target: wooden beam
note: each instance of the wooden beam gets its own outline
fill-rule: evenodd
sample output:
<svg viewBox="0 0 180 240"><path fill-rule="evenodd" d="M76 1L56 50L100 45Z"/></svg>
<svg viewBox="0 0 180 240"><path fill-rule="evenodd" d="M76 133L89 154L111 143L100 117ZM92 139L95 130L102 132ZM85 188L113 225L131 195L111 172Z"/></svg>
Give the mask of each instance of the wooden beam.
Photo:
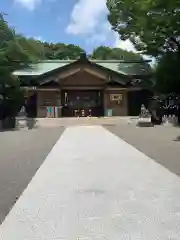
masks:
<svg viewBox="0 0 180 240"><path fill-rule="evenodd" d="M125 88L119 87L115 88L117 87L112 88L114 87L109 87L104 90L118 90L131 91L138 91L143 89L139 88L135 88L129 87L130 88L126 87Z"/></svg>
<svg viewBox="0 0 180 240"><path fill-rule="evenodd" d="M124 91L122 90L127 91L128 89L129 88L116 87L118 88L113 87L115 88L111 87L108 87L104 90L106 91L111 90L115 90L113 91L117 90L117 91L119 90Z"/></svg>
<svg viewBox="0 0 180 240"><path fill-rule="evenodd" d="M30 92L31 92L35 91L33 92L42 91L60 91L60 89L58 88L50 88L52 87L46 88L32 87L22 87L22 89L24 89Z"/></svg>
<svg viewBox="0 0 180 240"><path fill-rule="evenodd" d="M34 91L38 88L35 86L28 86L26 87L21 87L21 89L29 91Z"/></svg>
<svg viewBox="0 0 180 240"><path fill-rule="evenodd" d="M37 91L60 91L60 89L58 88L37 88L36 92Z"/></svg>
<svg viewBox="0 0 180 240"><path fill-rule="evenodd" d="M126 89L129 91L138 91L142 90L142 88L134 87L130 87Z"/></svg>
<svg viewBox="0 0 180 240"><path fill-rule="evenodd" d="M96 71L89 68L83 68L82 70L90 74L102 79L106 80L108 83L109 79L108 75L99 73Z"/></svg>
<svg viewBox="0 0 180 240"><path fill-rule="evenodd" d="M80 72L80 68L76 68L78 69L73 69L68 71L68 70L63 73L60 73L57 78L57 80L60 79L62 79L75 74L79 72Z"/></svg>
<svg viewBox="0 0 180 240"><path fill-rule="evenodd" d="M61 90L100 90L104 89L104 86L63 86L62 85Z"/></svg>

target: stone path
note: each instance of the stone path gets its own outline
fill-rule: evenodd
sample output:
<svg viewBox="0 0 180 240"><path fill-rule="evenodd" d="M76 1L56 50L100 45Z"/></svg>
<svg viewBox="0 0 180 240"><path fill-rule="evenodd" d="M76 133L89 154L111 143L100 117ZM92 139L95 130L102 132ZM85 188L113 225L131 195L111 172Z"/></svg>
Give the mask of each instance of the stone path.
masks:
<svg viewBox="0 0 180 240"><path fill-rule="evenodd" d="M70 127L65 131L52 150L30 183L0 227L0 240L77 240L97 239L104 240L127 240L131 239L152 240L179 239L180 233L180 181L178 177L137 150L116 136L99 126L78 126L74 127Z"/></svg>

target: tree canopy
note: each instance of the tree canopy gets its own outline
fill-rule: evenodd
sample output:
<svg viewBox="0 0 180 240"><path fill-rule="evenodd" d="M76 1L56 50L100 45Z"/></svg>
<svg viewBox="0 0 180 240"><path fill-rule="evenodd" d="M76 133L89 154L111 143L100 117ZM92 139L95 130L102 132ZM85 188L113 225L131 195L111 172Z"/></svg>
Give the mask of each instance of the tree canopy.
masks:
<svg viewBox="0 0 180 240"><path fill-rule="evenodd" d="M93 54L89 57L91 57L95 59L106 60L113 60L113 59L117 60L132 61L136 61L143 60L142 56L139 54L131 52L129 52L120 48L112 48L104 46L101 46L97 48L91 53Z"/></svg>
<svg viewBox="0 0 180 240"><path fill-rule="evenodd" d="M108 19L114 30L119 33L122 39L130 39L135 45L138 50L140 50L149 55L158 56L162 54L167 51L180 52L180 10L179 8L180 4L180 0L148 0L140 0L136 1L132 0L107 0L107 5L109 12Z"/></svg>
<svg viewBox="0 0 180 240"><path fill-rule="evenodd" d="M72 44L56 43L41 42L42 47L44 50L44 58L47 59L53 60L58 59L62 60L71 59L77 59L82 51L83 53L84 51L84 50L78 46Z"/></svg>
<svg viewBox="0 0 180 240"><path fill-rule="evenodd" d="M18 68L20 68L27 64L32 60L32 56L28 50L28 49L22 47L19 41L19 38L17 38L14 30L9 27L2 14L0 14L0 40L1 38L0 45L0 119L4 119L9 116L14 116L18 112L23 100L23 94L20 88L20 83L16 78L12 76L12 72Z"/></svg>
<svg viewBox="0 0 180 240"><path fill-rule="evenodd" d="M158 92L166 94L167 93L172 93L172 92L180 94L180 72L179 65L180 63L177 54L170 52L168 52L159 60L155 70L156 83L155 88Z"/></svg>
<svg viewBox="0 0 180 240"><path fill-rule="evenodd" d="M179 92L180 86L180 32L180 0L140 0L136 1L132 0L107 0L107 6L109 10L108 19L114 30L119 33L122 40L130 39L134 43L137 50L142 51L142 53L156 57L157 61L157 67L155 71L156 80L155 89L160 92L164 93L171 92Z"/></svg>

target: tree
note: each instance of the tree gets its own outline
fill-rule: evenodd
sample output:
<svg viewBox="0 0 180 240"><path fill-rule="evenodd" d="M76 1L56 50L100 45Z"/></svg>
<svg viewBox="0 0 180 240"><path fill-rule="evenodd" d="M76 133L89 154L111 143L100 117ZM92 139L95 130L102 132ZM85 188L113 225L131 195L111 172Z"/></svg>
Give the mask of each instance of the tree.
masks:
<svg viewBox="0 0 180 240"><path fill-rule="evenodd" d="M76 60L79 56L82 51L84 51L83 49L78 46L71 44L58 43L54 44L55 43L50 43L44 42L46 43L41 43L44 47L44 55L45 59L56 60L68 60L66 59Z"/></svg>
<svg viewBox="0 0 180 240"><path fill-rule="evenodd" d="M1 38L0 45L0 120L4 120L8 118L14 118L19 110L22 104L23 100L23 93L20 87L20 83L17 78L13 77L12 72L17 69L28 65L32 62L33 56L30 48L27 48L28 44L27 40L23 37L17 36L14 30L8 26L8 23L4 20L4 16L0 13L0 40Z"/></svg>
<svg viewBox="0 0 180 240"><path fill-rule="evenodd" d="M155 89L159 92L164 94L169 93L176 93L180 94L180 75L179 62L177 54L172 52L167 52L158 62L155 70L156 82Z"/></svg>
<svg viewBox="0 0 180 240"><path fill-rule="evenodd" d="M141 0L137 1L131 0L107 0L107 5L109 12L108 19L111 24L113 29L120 34L122 40L129 39L134 43L136 48L146 54L156 57L157 61L157 66L155 74L156 80L155 89L159 92L165 93L173 91L178 92L180 85L180 72L179 68L180 62L180 12L179 8L180 4L180 0L149 0L151 1Z"/></svg>
<svg viewBox="0 0 180 240"><path fill-rule="evenodd" d="M124 50L120 48L112 48L104 46L101 46L95 49L94 50L91 56L91 57L95 59L106 60L119 60L132 61L136 61L143 60L142 56L139 54L138 54Z"/></svg>
<svg viewBox="0 0 180 240"><path fill-rule="evenodd" d="M33 62L46 58L44 56L44 46L42 42L38 40L36 40L32 38L27 38L20 34L16 35L16 40L23 49L25 51L28 53L28 59Z"/></svg>
<svg viewBox="0 0 180 240"><path fill-rule="evenodd" d="M149 55L156 56L154 57L161 55L166 52L178 52L180 56L180 12L179 8L180 4L180 0L149 0L151 1L142 0L136 1L132 0L107 0L107 5L109 12L108 19L114 30L119 33L123 40L130 39L135 45L138 50L140 50Z"/></svg>
<svg viewBox="0 0 180 240"><path fill-rule="evenodd" d="M4 78L1 78L0 91L0 120L3 120L10 117L11 118L15 117L16 115L20 110L20 109L24 102L23 101L23 92L20 88L20 84L19 81L11 76L6 75Z"/></svg>

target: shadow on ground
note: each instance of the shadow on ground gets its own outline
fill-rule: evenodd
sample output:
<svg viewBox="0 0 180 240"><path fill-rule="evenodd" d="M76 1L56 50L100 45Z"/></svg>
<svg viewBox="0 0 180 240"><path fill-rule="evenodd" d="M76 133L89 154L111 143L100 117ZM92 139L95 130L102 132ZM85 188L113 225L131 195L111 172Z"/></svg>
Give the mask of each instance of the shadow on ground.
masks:
<svg viewBox="0 0 180 240"><path fill-rule="evenodd" d="M172 141L179 142L180 142L180 136L177 137L177 138Z"/></svg>

